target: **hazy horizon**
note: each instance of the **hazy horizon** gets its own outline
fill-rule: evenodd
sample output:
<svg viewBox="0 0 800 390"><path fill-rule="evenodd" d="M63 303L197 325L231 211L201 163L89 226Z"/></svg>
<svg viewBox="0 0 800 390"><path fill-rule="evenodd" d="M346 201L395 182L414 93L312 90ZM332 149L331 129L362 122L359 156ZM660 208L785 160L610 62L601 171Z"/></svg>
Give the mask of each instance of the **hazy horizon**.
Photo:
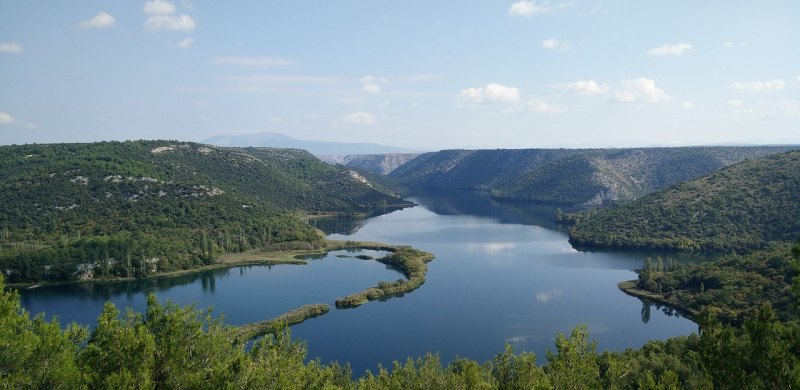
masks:
<svg viewBox="0 0 800 390"><path fill-rule="evenodd" d="M606 1L524 1L440 3L413 1L398 3L329 2L273 3L170 1L105 2L98 1L56 2L0 2L0 144L46 143L138 139L173 139L196 142L213 136L273 132L304 140L380 144L425 151L461 148L577 148L800 144L800 29L795 28L800 2L791 1L726 3Z"/></svg>

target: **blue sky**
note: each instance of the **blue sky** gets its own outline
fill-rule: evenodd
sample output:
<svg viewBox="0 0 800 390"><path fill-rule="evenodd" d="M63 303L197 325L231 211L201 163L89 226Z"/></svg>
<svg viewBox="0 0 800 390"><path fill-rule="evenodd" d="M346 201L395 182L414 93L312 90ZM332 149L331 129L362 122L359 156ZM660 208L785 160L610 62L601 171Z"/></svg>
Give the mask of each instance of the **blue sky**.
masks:
<svg viewBox="0 0 800 390"><path fill-rule="evenodd" d="M410 1L65 1L57 2L0 0L0 144L165 138L197 141L213 135L277 132L304 139L381 143L426 150L449 148L608 147L734 143L800 143L800 1L465 1L454 2Z"/></svg>

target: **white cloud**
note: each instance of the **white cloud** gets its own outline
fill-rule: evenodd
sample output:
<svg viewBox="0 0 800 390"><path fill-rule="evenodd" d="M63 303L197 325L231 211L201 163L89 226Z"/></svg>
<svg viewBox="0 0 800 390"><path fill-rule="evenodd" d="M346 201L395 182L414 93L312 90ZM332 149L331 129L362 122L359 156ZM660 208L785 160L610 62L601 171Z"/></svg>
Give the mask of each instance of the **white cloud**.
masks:
<svg viewBox="0 0 800 390"><path fill-rule="evenodd" d="M723 49L724 48L732 48L734 47L734 43L730 41L728 41L722 44Z"/></svg>
<svg viewBox="0 0 800 390"><path fill-rule="evenodd" d="M280 67L292 65L292 61L283 58L267 57L219 57L212 60L212 63L223 65L232 65L250 67Z"/></svg>
<svg viewBox="0 0 800 390"><path fill-rule="evenodd" d="M525 111L541 114L561 114L567 111L563 106L557 104L549 103L545 101L538 99L532 99L527 101L525 105Z"/></svg>
<svg viewBox="0 0 800 390"><path fill-rule="evenodd" d="M690 110L695 108L695 106L694 102L690 101L684 101L680 103L682 108Z"/></svg>
<svg viewBox="0 0 800 390"><path fill-rule="evenodd" d="M196 27L195 22L191 16L183 14L175 15L176 7L172 2L160 0L146 1L142 9L145 14L149 15L145 22L145 29L152 32L164 30L179 31L192 31Z"/></svg>
<svg viewBox="0 0 800 390"><path fill-rule="evenodd" d="M363 111L361 112L356 112L344 115L341 119L341 124L351 124L368 125L372 125L376 123L376 117L372 114Z"/></svg>
<svg viewBox="0 0 800 390"><path fill-rule="evenodd" d="M104 12L100 12L92 18L88 20L80 22L77 26L78 28L87 29L94 28L99 29L103 29L111 27L115 25L115 18L108 13Z"/></svg>
<svg viewBox="0 0 800 390"><path fill-rule="evenodd" d="M535 1L529 1L521 0L523 1L518 1L512 4L508 10L508 14L514 16L527 17L531 17L536 15L549 13L569 7L570 3L561 3L553 4L548 1L543 1L539 2Z"/></svg>
<svg viewBox="0 0 800 390"><path fill-rule="evenodd" d="M677 44L666 44L656 48L651 49L647 52L649 55L660 56L670 55L675 56L681 55L693 49L692 45L687 43L679 43Z"/></svg>
<svg viewBox="0 0 800 390"><path fill-rule="evenodd" d="M4 42L0 43L0 52L7 53L11 53L15 54L20 53L23 51L23 47L15 42Z"/></svg>
<svg viewBox="0 0 800 390"><path fill-rule="evenodd" d="M767 92L780 91L785 89L785 82L782 80L769 80L765 81L737 82L732 83L731 87L737 90L743 91L756 92Z"/></svg>
<svg viewBox="0 0 800 390"><path fill-rule="evenodd" d="M163 30L180 31L191 31L195 29L195 22L190 16L182 14L180 15L165 15L157 14L149 17L145 22L145 29L152 32Z"/></svg>
<svg viewBox="0 0 800 390"><path fill-rule="evenodd" d="M555 40L557 39L550 39L544 40L541 45L544 48L550 50L566 50L570 47L569 46L566 42Z"/></svg>
<svg viewBox="0 0 800 390"><path fill-rule="evenodd" d="M281 123L283 121L282 118L275 116L273 116L269 118L269 121L273 123Z"/></svg>
<svg viewBox="0 0 800 390"><path fill-rule="evenodd" d="M622 80L616 89L613 95L613 99L618 102L627 103L643 102L652 103L662 103L669 102L673 99L661 89L656 86L654 80L645 78L632 79Z"/></svg>
<svg viewBox="0 0 800 390"><path fill-rule="evenodd" d="M186 38L179 42L177 46L177 47L185 49L191 47L194 42L194 39L192 38Z"/></svg>
<svg viewBox="0 0 800 390"><path fill-rule="evenodd" d="M153 15L156 14L174 14L176 10L175 6L172 2L159 0L153 0L145 2L142 9L144 13Z"/></svg>
<svg viewBox="0 0 800 390"><path fill-rule="evenodd" d="M362 91L368 94L376 94L380 93L382 89L381 85L389 84L389 80L385 78L372 76L365 76L359 81L362 85Z"/></svg>
<svg viewBox="0 0 800 390"><path fill-rule="evenodd" d="M4 112L0 112L0 125L5 125L5 124L21 126L27 129L34 129L38 127L36 123L28 122L23 120L19 120L15 118L9 114Z"/></svg>
<svg viewBox="0 0 800 390"><path fill-rule="evenodd" d="M600 84L592 80L584 80L586 81L579 80L568 84L564 84L564 88L565 92L566 92L581 96L585 96L600 95L606 93L608 90L608 84Z"/></svg>
<svg viewBox="0 0 800 390"><path fill-rule="evenodd" d="M728 100L725 104L730 107L735 107L733 108L742 107L744 104L744 102L740 100L732 99L730 100Z"/></svg>
<svg viewBox="0 0 800 390"><path fill-rule="evenodd" d="M459 95L460 100L467 103L477 104L501 102L508 103L513 103L520 100L520 93L518 88L506 86L494 83L490 83L484 87L472 88L468 88L461 91Z"/></svg>

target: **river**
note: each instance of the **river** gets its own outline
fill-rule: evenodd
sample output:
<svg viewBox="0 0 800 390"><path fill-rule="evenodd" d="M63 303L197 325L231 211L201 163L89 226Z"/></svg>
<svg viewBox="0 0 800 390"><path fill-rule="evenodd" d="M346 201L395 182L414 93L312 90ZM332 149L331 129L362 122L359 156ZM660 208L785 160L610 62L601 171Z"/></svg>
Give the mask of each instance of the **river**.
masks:
<svg viewBox="0 0 800 390"><path fill-rule="evenodd" d="M577 324L586 324L599 349L621 350L641 347L648 339L664 339L697 331L697 324L671 311L642 302L619 291L617 282L637 278L632 270L641 267L645 254L592 252L578 252L569 244L567 234L552 223L553 208L496 203L483 194L471 194L422 196L412 199L420 205L361 221L314 221L321 229L332 232L328 238L370 241L409 245L435 254L424 285L410 294L384 301L371 302L355 309L333 310L327 314L292 327L292 336L308 341L309 356L328 361L350 362L355 374L431 352L438 353L445 362L459 356L482 361L489 360L509 342L519 350L536 352L541 364L557 333L568 333ZM304 304L325 302L333 306L335 299L384 281L394 281L402 276L377 262L344 257L353 253L336 252L302 265L235 267L161 280L45 286L20 292L23 306L34 313L45 312L65 322L93 323L106 300L142 311L147 292L155 292L160 299L203 307L211 306L230 323L239 324L263 320Z"/></svg>

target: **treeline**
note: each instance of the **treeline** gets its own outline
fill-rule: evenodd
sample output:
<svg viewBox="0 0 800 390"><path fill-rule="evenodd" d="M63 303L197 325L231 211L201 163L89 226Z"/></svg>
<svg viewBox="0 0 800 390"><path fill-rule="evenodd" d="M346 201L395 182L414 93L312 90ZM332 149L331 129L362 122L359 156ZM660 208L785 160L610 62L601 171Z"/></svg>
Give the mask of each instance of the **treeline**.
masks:
<svg viewBox="0 0 800 390"><path fill-rule="evenodd" d="M0 269L11 283L32 283L42 281L66 281L99 277L145 277L151 274L191 268L213 262L220 254L256 249L316 248L323 239L316 230L300 220L301 215L309 213L367 213L389 206L406 206L407 202L369 187L341 169L323 163L304 151L265 148L229 149L170 141L137 141L70 144L0 146L0 250Z"/></svg>
<svg viewBox="0 0 800 390"><path fill-rule="evenodd" d="M324 364L317 359L308 361L304 344L291 340L287 331L269 334L248 348L236 327L227 326L206 310L159 303L153 295L149 296L145 314L128 312L122 316L112 303L107 303L93 331L73 324L63 329L57 321L46 322L42 315L32 318L20 307L18 292L5 290L0 276L0 384L5 388L91 389L110 388L169 389L173 388L318 389L587 389L604 388L627 389L778 389L797 388L800 384L800 365L797 352L800 348L799 327L779 323L767 303L739 329L704 322L701 334L646 343L641 349L599 353L584 325L577 327L568 336L557 334L554 349L547 353L545 364L540 366L532 353L516 353L509 345L491 361L482 364L462 357L444 366L437 355L428 355L354 378L347 365Z"/></svg>

